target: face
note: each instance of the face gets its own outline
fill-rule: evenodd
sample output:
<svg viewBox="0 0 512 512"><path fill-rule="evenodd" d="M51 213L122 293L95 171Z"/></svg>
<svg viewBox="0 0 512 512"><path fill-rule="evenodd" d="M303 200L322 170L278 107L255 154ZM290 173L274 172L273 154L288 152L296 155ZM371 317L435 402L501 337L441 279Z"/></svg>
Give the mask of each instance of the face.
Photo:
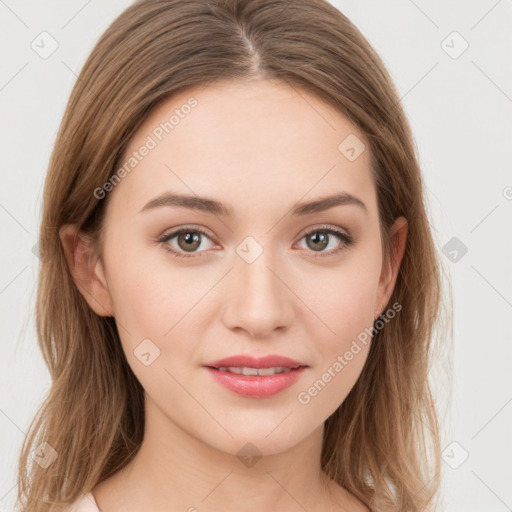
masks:
<svg viewBox="0 0 512 512"><path fill-rule="evenodd" d="M87 296L91 307L104 316L107 310L115 317L127 361L145 390L146 399L162 424L173 425L211 446L233 454L250 441L265 455L289 449L315 432L338 407L355 384L365 364L371 340L361 341L388 300L396 276L383 265L376 192L370 170L370 156L366 139L348 119L312 95L275 81L217 83L180 93L154 110L132 139L121 161L126 171L118 184L104 188L108 201L104 230L103 262L94 266L95 284ZM337 194L339 201L314 205L316 201ZM248 356L246 360L218 361L233 356Z"/></svg>

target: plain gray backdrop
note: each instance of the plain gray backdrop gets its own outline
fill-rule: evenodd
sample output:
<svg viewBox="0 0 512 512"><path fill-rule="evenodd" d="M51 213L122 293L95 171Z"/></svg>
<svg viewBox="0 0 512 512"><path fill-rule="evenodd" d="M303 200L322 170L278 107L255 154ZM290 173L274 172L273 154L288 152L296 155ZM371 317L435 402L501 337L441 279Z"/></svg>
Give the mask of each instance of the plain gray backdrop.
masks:
<svg viewBox="0 0 512 512"><path fill-rule="evenodd" d="M331 2L354 22L381 56L397 86L414 133L426 185L433 232L437 246L451 277L454 300L454 351L447 365L448 377L436 369L431 375L439 406L442 425L444 510L455 512L500 512L512 509L512 261L512 4L511 0L453 1L400 0L384 1L339 0ZM0 380L0 511L12 511L15 496L17 459L27 428L51 383L37 345L34 327L34 305L38 260L34 247L38 237L42 189L53 143L74 81L97 39L119 13L132 3L127 0L18 1L0 0L0 84L1 118L0 231L1 235L0 298L1 331Z"/></svg>

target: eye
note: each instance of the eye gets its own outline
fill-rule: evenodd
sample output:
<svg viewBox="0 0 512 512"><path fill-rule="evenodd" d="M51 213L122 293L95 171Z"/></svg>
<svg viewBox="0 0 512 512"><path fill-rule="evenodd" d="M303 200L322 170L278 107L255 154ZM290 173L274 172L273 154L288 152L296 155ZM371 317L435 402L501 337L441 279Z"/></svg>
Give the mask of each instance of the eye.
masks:
<svg viewBox="0 0 512 512"><path fill-rule="evenodd" d="M201 257L201 253L214 245L212 240L208 234L202 229L193 227L185 227L160 237L156 240L162 244L164 249L178 258L184 258ZM353 244L355 240L348 234L338 229L331 227L321 226L304 234L300 240L306 239L307 248L315 253L314 257L319 257L333 256L339 253ZM204 240L205 238L211 242L210 247L204 247ZM331 244L336 238L341 241L336 248L336 243ZM169 242L175 239L176 246ZM324 250L333 245L328 251Z"/></svg>
<svg viewBox="0 0 512 512"><path fill-rule="evenodd" d="M336 255L347 248L354 243L354 239L350 235L332 227L322 227L324 226L309 231L302 236L301 240L305 239L306 241L307 248L319 254L314 256L315 257L319 256L323 257ZM336 246L335 240L336 238L342 241L341 245ZM325 250L323 249L330 247L330 250Z"/></svg>
<svg viewBox="0 0 512 512"><path fill-rule="evenodd" d="M206 238L211 241L211 240L207 233L201 229L197 228L186 227L161 236L158 240L163 246L165 250L171 253L178 258L185 258L196 257L197 254L205 251L197 251L201 246L204 250L203 238ZM175 237L176 239L177 248L173 247L170 243Z"/></svg>

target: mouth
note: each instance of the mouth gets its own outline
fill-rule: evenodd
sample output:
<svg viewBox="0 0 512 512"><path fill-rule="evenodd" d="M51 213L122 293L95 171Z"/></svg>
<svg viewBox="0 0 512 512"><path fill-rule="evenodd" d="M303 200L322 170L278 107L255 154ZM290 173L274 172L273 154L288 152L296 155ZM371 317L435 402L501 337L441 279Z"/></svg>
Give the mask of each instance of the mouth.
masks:
<svg viewBox="0 0 512 512"><path fill-rule="evenodd" d="M226 372L233 373L238 375L251 376L266 376L289 372L296 369L300 368L300 366L294 367L292 368L279 366L277 367L260 368L244 367L224 367L214 368L221 372Z"/></svg>
<svg viewBox="0 0 512 512"><path fill-rule="evenodd" d="M227 369L231 368L262 369L275 368L292 369L307 365L306 364L293 359L275 354L271 354L259 357L246 354L239 354L204 364L204 366L220 369L220 368Z"/></svg>
<svg viewBox="0 0 512 512"><path fill-rule="evenodd" d="M258 398L271 397L285 390L297 382L304 371L309 366L291 359L274 355L258 358L241 355L206 364L204 367L214 379L219 384L238 395L247 397Z"/></svg>

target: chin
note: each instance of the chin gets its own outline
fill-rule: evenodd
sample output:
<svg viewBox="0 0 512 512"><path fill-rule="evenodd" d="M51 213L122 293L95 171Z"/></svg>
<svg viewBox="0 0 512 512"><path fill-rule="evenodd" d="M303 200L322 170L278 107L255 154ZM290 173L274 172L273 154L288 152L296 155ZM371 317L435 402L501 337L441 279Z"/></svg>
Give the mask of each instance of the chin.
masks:
<svg viewBox="0 0 512 512"><path fill-rule="evenodd" d="M302 441L308 435L307 433L291 432L289 428L284 428L278 433L279 427L269 435L270 430L256 428L253 426L246 429L231 429L232 438L227 434L215 439L207 438L203 438L203 441L215 448L226 453L237 456L242 459L246 457L257 457L274 455L279 454L291 449Z"/></svg>

